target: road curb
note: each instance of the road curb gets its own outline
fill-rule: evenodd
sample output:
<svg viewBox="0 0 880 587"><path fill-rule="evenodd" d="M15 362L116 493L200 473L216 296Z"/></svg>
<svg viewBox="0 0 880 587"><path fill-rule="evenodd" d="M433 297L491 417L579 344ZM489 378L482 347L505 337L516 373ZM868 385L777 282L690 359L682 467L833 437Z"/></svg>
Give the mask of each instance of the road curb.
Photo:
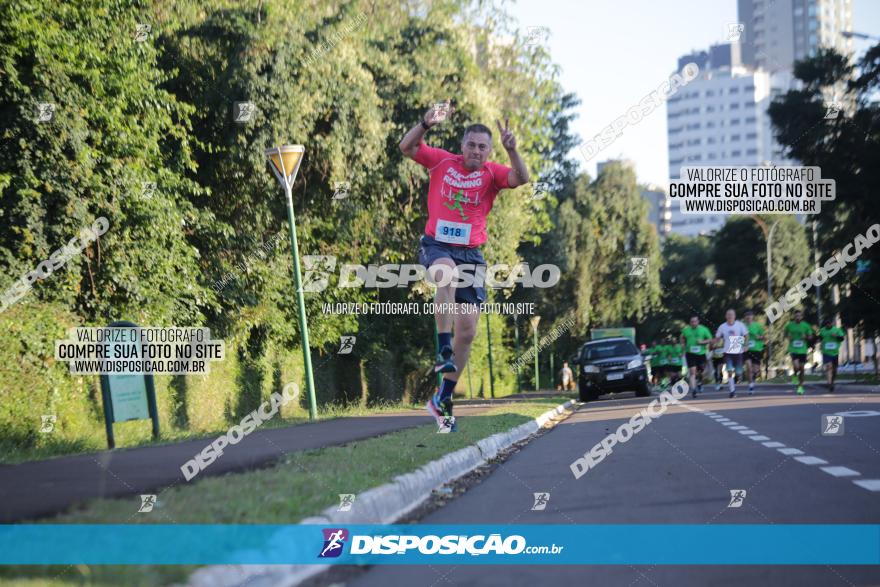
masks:
<svg viewBox="0 0 880 587"><path fill-rule="evenodd" d="M303 519L300 524L326 525L365 524L391 524L424 502L435 489L464 475L493 458L501 451L533 434L572 406L576 401L570 400L530 421L504 432L497 433L478 442L420 467L416 471L395 477L392 482L358 494L357 507L347 512L337 511L337 506L331 506L316 516ZM229 587L246 584L250 587L292 587L330 569L332 565L222 565L202 568L193 573L187 583L187 587ZM270 550L283 549L286 539L284 531L279 531L269 546Z"/></svg>

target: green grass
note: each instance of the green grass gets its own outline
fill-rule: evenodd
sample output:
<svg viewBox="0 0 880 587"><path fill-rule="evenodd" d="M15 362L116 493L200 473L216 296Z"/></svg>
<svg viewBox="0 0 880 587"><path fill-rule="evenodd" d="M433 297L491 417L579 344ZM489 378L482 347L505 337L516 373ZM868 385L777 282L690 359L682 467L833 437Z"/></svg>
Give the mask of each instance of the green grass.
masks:
<svg viewBox="0 0 880 587"><path fill-rule="evenodd" d="M162 491L157 497L158 504L151 513L138 514L139 497L93 501L77 510L46 522L72 524L275 524L294 523L336 504L340 493L359 493L391 481L394 476L410 472L425 464L496 433L508 430L527 421L564 402L566 397L538 399L495 407L482 414L459 418L459 433L444 435L437 434L435 425L429 424L339 446L291 453L270 468L244 473L210 477ZM75 567L0 567L0 580L3 584L28 586L59 585L164 585L184 580L196 567L166 566L79 566Z"/></svg>

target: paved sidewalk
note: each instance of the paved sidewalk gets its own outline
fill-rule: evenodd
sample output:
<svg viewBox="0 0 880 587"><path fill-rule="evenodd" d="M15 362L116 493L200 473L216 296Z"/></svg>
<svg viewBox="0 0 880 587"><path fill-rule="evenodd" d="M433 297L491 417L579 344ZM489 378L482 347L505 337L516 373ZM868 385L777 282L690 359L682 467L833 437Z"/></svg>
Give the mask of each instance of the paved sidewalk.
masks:
<svg viewBox="0 0 880 587"><path fill-rule="evenodd" d="M180 467L211 443L216 436L202 438L171 444L66 456L12 465L0 465L0 524L48 517L65 511L77 504L100 498L120 497L145 493L155 493L172 485L186 483ZM433 422L425 410L405 410L399 412L335 419L281 428L256 430L240 443L225 447L222 457L216 460L195 479L267 466L287 453L343 444ZM456 401L456 416L476 415L486 411L492 406L552 395L547 393L535 394L521 394L500 400L474 400Z"/></svg>

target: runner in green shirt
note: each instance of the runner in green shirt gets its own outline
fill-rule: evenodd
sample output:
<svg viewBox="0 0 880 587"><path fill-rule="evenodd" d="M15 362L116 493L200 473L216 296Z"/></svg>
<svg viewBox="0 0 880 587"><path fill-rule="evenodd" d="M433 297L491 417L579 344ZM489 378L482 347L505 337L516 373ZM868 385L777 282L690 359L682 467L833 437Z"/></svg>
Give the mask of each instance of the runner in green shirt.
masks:
<svg viewBox="0 0 880 587"><path fill-rule="evenodd" d="M711 358L713 367L714 379L716 386L716 391L720 391L723 380L724 352L723 343L715 345L713 342L711 353Z"/></svg>
<svg viewBox="0 0 880 587"><path fill-rule="evenodd" d="M845 332L841 328L833 326L830 319L825 319L823 327L819 331L819 337L821 341L821 349L823 357L823 367L825 370L830 393L834 393L838 362L838 356L840 349L840 345L845 337Z"/></svg>
<svg viewBox="0 0 880 587"><path fill-rule="evenodd" d="M645 353L647 356L647 362L650 368L651 380L652 385L657 385L657 375L661 360L659 352L659 345L656 340L653 340L650 347L646 349Z"/></svg>
<svg viewBox="0 0 880 587"><path fill-rule="evenodd" d="M657 341L656 340L650 350L651 354L651 363L652 383L654 386L658 386L663 376L664 370L666 366L666 353L665 346Z"/></svg>
<svg viewBox="0 0 880 587"><path fill-rule="evenodd" d="M683 362L683 357L684 351L682 345L676 343L673 337L670 336L667 344L668 352L667 359L668 357L670 380L670 385L675 384L681 377Z"/></svg>
<svg viewBox="0 0 880 587"><path fill-rule="evenodd" d="M792 383L797 385L796 392L802 396L805 392L803 385L804 377L804 369L807 359L808 350L812 345L812 341L814 334L814 327L802 319L803 315L802 311L798 310L794 312L794 319L789 322L785 327L785 335L790 340L788 350L791 357L794 371Z"/></svg>
<svg viewBox="0 0 880 587"><path fill-rule="evenodd" d="M749 395L753 395L754 391L754 382L757 376L760 372L760 365L763 357L765 345L765 328L761 323L754 320L754 312L750 310L744 314L745 323L747 327L749 336L745 362L746 371L749 382Z"/></svg>
<svg viewBox="0 0 880 587"><path fill-rule="evenodd" d="M708 344L712 339L711 330L700 324L698 315L692 315L690 319L690 324L682 329L681 340L684 346L690 384L692 392L692 397L696 398L697 394L702 392L703 373L705 369Z"/></svg>

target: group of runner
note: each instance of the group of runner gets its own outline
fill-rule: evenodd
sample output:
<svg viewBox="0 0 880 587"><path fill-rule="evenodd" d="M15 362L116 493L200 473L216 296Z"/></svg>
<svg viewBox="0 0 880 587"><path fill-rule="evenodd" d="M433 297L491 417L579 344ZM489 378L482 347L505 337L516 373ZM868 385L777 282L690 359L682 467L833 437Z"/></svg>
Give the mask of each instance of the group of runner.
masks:
<svg viewBox="0 0 880 587"><path fill-rule="evenodd" d="M718 326L714 334L700 322L699 316L693 315L676 340L672 335L653 343L644 353L648 356L652 374L652 383L662 389L672 385L683 376L683 366L687 367L688 382L694 398L701 392L707 364L711 360L716 391L721 389L724 367L728 375L729 398L736 397L736 385L745 375L748 381L748 394L752 395L765 353L767 336L766 327L756 320L752 310L745 313L745 323L737 320L735 311L730 309L726 311L725 322ZM804 320L802 311L797 310L784 328L793 369L792 383L797 394L804 395L804 371L810 351L818 342L822 353L823 366L829 391L834 392L840 346L845 337L844 331L826 319L820 329Z"/></svg>

